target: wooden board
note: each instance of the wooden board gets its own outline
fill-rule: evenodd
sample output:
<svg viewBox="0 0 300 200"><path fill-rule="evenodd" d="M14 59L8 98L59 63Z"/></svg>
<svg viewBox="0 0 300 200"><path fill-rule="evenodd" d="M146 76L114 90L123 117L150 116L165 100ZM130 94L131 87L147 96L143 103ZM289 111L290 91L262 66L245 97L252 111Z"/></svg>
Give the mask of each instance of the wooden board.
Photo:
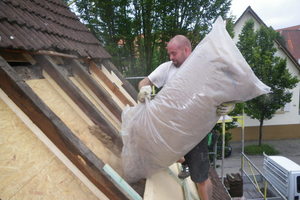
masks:
<svg viewBox="0 0 300 200"><path fill-rule="evenodd" d="M125 104L121 101L113 91L113 90L109 88L101 78L96 73L92 71L91 75L94 79L99 85L103 86L104 89L110 94L112 98L118 105L122 110L125 108Z"/></svg>
<svg viewBox="0 0 300 200"><path fill-rule="evenodd" d="M88 179L110 199L121 200L128 199L110 179L104 173L102 167L106 164L100 159L83 144L61 120L56 116L32 90L17 74L12 67L10 67L6 61L0 56L0 87L7 95L30 119L56 146Z"/></svg>
<svg viewBox="0 0 300 200"><path fill-rule="evenodd" d="M87 121L82 119L70 105L63 99L59 93L64 93L59 87L55 88L45 79L39 79L37 80L30 80L26 82L33 90L44 102L72 131L91 151L95 153L97 157L101 158L102 162L110 164L118 173L121 173L121 165L120 158L118 157L101 142L91 131L95 129L85 122ZM96 129L100 132L102 129ZM58 94L57 90L61 90ZM109 140L107 145L110 145Z"/></svg>
<svg viewBox="0 0 300 200"><path fill-rule="evenodd" d="M101 71L106 75L108 79L112 81L119 89L124 96L125 94L125 96L132 104L130 105L136 105L136 102L122 86L123 86L123 82L119 78L112 70L110 73L104 65L101 65Z"/></svg>
<svg viewBox="0 0 300 200"><path fill-rule="evenodd" d="M103 103L101 100L102 99L97 98L93 92L93 91L90 90L88 86L84 85L86 84L78 77L77 76L73 77L70 77L71 80L80 90L97 108L109 121L119 132L121 128L121 123L119 119L117 119Z"/></svg>
<svg viewBox="0 0 300 200"><path fill-rule="evenodd" d="M180 200L184 200L184 197L183 190L180 184L169 174L167 170L165 170L157 173L153 175L149 178L147 179L145 191L144 196L144 200L152 200L156 199L171 200L175 200L173 199Z"/></svg>
<svg viewBox="0 0 300 200"><path fill-rule="evenodd" d="M119 99L120 103L118 104L123 108L126 104L127 105L131 106L136 105L136 101L132 98L122 86L123 85L121 80L116 77L111 75L105 68L97 66L93 61L90 65L90 70L92 74L92 75L95 79L101 85L111 94L114 99Z"/></svg>
<svg viewBox="0 0 300 200"><path fill-rule="evenodd" d="M70 65L72 66L72 70L75 75L81 79L81 80L94 94L105 106L117 119L121 120L121 113L122 111L118 106L113 100L109 94L110 93L107 93L105 89L98 84L97 83L90 75L84 66L80 64L81 63L75 60L71 60L70 63L71 61Z"/></svg>
<svg viewBox="0 0 300 200"><path fill-rule="evenodd" d="M128 82L118 70L110 60L106 59L101 61L101 65L102 63L108 71L112 71L122 82L123 83L122 88L124 88L127 93L136 101L137 101L137 92L135 88Z"/></svg>
<svg viewBox="0 0 300 200"><path fill-rule="evenodd" d="M26 126L6 104L0 99L0 139L1 143L0 154L0 199L43 199L47 200L58 199L98 199L82 182L67 169L65 165L58 160L55 156Z"/></svg>
<svg viewBox="0 0 300 200"><path fill-rule="evenodd" d="M61 88L80 108L94 123L100 127L103 132L111 137L114 143L118 147L118 151L121 152L122 145L122 141L118 132L110 123L104 116L82 93L72 82L60 69L53 61L50 57L46 56L36 56L35 58L38 62L43 68L50 76Z"/></svg>
<svg viewBox="0 0 300 200"><path fill-rule="evenodd" d="M161 171L153 175L149 178L147 179L145 191L144 196L144 200L153 200L157 199L172 200L174 199L179 200L184 200L185 198L181 180L176 177L179 172L178 163L175 163L168 168L171 170L172 174L170 174L170 171L166 170ZM192 182L190 178L185 179L188 190L193 196L198 197L198 195L195 184Z"/></svg>

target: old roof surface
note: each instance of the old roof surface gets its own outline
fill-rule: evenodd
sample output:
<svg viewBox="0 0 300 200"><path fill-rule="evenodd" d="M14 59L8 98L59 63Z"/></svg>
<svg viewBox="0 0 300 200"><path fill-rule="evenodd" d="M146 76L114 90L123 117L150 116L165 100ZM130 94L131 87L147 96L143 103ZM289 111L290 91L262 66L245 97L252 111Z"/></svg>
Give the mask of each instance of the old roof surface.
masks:
<svg viewBox="0 0 300 200"><path fill-rule="evenodd" d="M81 23L75 14L71 12L67 6L60 0L0 0L0 48L16 49L20 49L29 51L48 50L64 53L71 53L80 57L103 58L110 58L110 55L106 52L97 39L87 28L84 24Z"/></svg>
<svg viewBox="0 0 300 200"><path fill-rule="evenodd" d="M294 57L295 59L299 60L300 58L300 25L295 26L285 28L276 30L282 35L285 40L287 49L289 50Z"/></svg>

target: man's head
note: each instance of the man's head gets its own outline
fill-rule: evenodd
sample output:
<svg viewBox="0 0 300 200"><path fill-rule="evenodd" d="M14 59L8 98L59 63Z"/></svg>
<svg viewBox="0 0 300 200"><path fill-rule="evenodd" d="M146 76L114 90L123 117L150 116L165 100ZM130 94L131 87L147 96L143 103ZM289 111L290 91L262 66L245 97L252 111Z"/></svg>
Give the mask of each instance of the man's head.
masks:
<svg viewBox="0 0 300 200"><path fill-rule="evenodd" d="M168 43L166 48L170 59L176 67L180 67L181 65L185 60L191 53L192 49L189 39L182 35L177 35L171 39Z"/></svg>

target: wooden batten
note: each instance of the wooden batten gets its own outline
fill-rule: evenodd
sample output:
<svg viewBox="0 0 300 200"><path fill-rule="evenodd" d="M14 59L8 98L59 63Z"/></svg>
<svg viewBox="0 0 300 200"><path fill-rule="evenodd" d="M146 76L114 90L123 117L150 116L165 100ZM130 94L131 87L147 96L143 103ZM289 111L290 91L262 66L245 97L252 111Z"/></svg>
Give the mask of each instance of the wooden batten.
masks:
<svg viewBox="0 0 300 200"><path fill-rule="evenodd" d="M113 184L109 178L103 172L104 163L89 150L70 130L38 97L24 81L19 79L16 73L1 56L0 58L0 87L6 94L31 120L55 145L59 150L63 152L72 163L98 188L109 198L118 200L129 199L120 190L117 186ZM46 58L37 60L41 61L45 62Z"/></svg>
<svg viewBox="0 0 300 200"><path fill-rule="evenodd" d="M29 63L33 65L37 62L33 59L33 58L28 52L24 51L16 51L2 50L1 49L0 54L7 62L25 63Z"/></svg>
<svg viewBox="0 0 300 200"><path fill-rule="evenodd" d="M100 70L94 62L91 62L90 65L90 70L98 76L107 86L120 100L124 105L128 105L133 106L133 103L128 100L127 98L119 89L104 73Z"/></svg>
<svg viewBox="0 0 300 200"><path fill-rule="evenodd" d="M123 83L123 87L130 95L136 102L137 100L137 92L135 88L126 80L113 64L110 60L103 60L102 63L109 71L113 71L116 75L122 82Z"/></svg>
<svg viewBox="0 0 300 200"><path fill-rule="evenodd" d="M35 57L40 66L50 75L52 79L56 81L64 91L80 108L94 123L100 127L103 132L111 137L113 142L117 147L118 152L115 153L120 154L122 146L122 141L118 132L108 120L104 116L80 91L72 82L67 76L60 72L58 67L52 60L49 56L38 55Z"/></svg>
<svg viewBox="0 0 300 200"><path fill-rule="evenodd" d="M91 78L91 77L81 64L77 61L75 60L71 60L71 63L73 71L92 91L101 101L120 122L121 120L121 113L122 111L118 106L112 99L110 95L102 88L97 84L95 80Z"/></svg>

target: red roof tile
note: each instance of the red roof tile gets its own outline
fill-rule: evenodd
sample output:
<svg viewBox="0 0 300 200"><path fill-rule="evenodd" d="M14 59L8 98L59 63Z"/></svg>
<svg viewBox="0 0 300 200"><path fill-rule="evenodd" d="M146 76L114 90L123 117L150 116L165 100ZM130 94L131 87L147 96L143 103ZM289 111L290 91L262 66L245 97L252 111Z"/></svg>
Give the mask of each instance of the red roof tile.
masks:
<svg viewBox="0 0 300 200"><path fill-rule="evenodd" d="M109 58L110 56L104 49L94 35L89 31L85 25L81 23L75 14L70 11L63 1L59 0L0 0L0 48L22 49L30 51L47 50L52 50L64 53L74 53L81 57L102 58Z"/></svg>
<svg viewBox="0 0 300 200"><path fill-rule="evenodd" d="M299 60L300 58L300 30L281 30L280 33L284 38L286 42L286 46L288 50L289 50L296 60Z"/></svg>
<svg viewBox="0 0 300 200"><path fill-rule="evenodd" d="M280 31L278 32L285 30L300 30L300 25L295 25L297 26L288 27L276 30L276 31Z"/></svg>

